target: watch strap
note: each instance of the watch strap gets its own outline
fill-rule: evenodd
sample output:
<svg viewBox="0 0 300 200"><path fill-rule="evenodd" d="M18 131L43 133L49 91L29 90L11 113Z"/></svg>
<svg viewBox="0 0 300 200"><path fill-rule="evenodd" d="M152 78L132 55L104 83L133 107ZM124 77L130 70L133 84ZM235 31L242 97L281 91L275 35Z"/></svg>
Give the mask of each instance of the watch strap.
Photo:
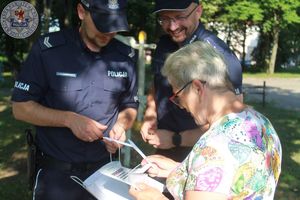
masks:
<svg viewBox="0 0 300 200"><path fill-rule="evenodd" d="M172 138L172 141L175 146L178 147L181 145L181 139L182 139L180 134L176 132L175 132Z"/></svg>

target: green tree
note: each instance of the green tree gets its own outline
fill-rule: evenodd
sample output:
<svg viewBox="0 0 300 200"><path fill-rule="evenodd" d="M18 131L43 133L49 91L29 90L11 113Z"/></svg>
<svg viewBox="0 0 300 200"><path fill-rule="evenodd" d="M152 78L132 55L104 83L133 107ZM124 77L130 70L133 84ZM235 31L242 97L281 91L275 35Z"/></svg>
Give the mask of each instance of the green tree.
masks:
<svg viewBox="0 0 300 200"><path fill-rule="evenodd" d="M262 29L261 27L259 30L259 35L257 47L253 50L252 55L256 62L256 66L259 71L264 72L266 71L268 67L267 68L270 58L271 40L271 35L268 33L264 33ZM260 25L259 25L260 27L262 26Z"/></svg>
<svg viewBox="0 0 300 200"><path fill-rule="evenodd" d="M208 24L212 22L214 22L218 21L218 16L219 16L224 12L223 5L225 4L225 0L216 0L212 1L208 0L202 0L201 2L203 6L203 13L201 19L202 22L207 25Z"/></svg>
<svg viewBox="0 0 300 200"><path fill-rule="evenodd" d="M299 25L295 24L290 24L292 25L288 25L284 30L283 29L280 35L279 42L278 55L276 61L277 65L289 64L291 62L295 64L295 66L300 66L300 42L299 37L300 33L300 29Z"/></svg>
<svg viewBox="0 0 300 200"><path fill-rule="evenodd" d="M227 24L228 27L231 27L231 29L239 33L237 39L236 37L236 41L242 46L242 53L241 51L242 58L242 63L244 68L246 52L245 49L246 45L245 43L247 36L247 31L251 26L259 24L262 21L263 17L263 11L257 3L252 1L238 0L234 2L232 3L234 4L227 4L225 7L225 11L226 11L219 19L223 24ZM240 37L241 34L244 37Z"/></svg>
<svg viewBox="0 0 300 200"><path fill-rule="evenodd" d="M300 0L266 0L264 1L258 1L261 7L264 11L264 17L262 25L262 31L270 35L272 40L271 45L271 51L270 60L267 72L271 74L274 73L278 48L280 32L292 24L300 24L300 18L298 13L300 8Z"/></svg>
<svg viewBox="0 0 300 200"><path fill-rule="evenodd" d="M155 14L152 14L154 7L154 0L128 0L128 6L127 10L128 14L128 21L130 25L130 32L126 34L128 34L135 37L137 40L138 33L142 30L146 32L147 34L147 42L150 43L155 42L159 34L159 30L157 25L156 27L156 18Z"/></svg>

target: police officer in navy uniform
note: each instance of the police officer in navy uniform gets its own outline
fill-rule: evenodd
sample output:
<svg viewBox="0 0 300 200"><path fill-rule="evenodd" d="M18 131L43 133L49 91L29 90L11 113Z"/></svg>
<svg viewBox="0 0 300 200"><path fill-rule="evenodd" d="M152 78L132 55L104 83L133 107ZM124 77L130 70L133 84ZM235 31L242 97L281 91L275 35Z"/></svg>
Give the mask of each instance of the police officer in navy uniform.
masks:
<svg viewBox="0 0 300 200"><path fill-rule="evenodd" d="M128 31L125 6L126 0L81 0L77 6L77 12L81 22L80 27L43 35L38 40L33 46L29 55L16 82L12 97L13 105L13 113L16 119L36 125L36 141L39 151L39 166L33 193L34 199L51 200L95 199L88 192L70 178L72 175L84 180L102 166L110 161L110 153L115 153L119 144L102 139L104 135L121 141L126 139L125 131L130 128L135 119L138 107L137 90L136 63L137 59L135 50L113 38L118 31Z"/></svg>
<svg viewBox="0 0 300 200"><path fill-rule="evenodd" d="M144 121L141 128L141 135L145 141L157 148L157 152L179 162L185 158L194 144L202 134L208 127L205 125L198 127L195 123L191 115L168 100L173 94L173 98L181 92L174 94L166 78L161 75L161 69L168 54L178 50L180 47L198 40L209 42L215 48L223 54L227 63L230 78L234 85L236 95L240 95L242 101L241 91L242 87L242 69L239 60L224 42L211 32L205 29L203 25L199 20L202 13L202 7L198 0L156 0L155 9L154 13L156 13L158 21L162 28L167 34L162 36L159 41L153 58L154 82L154 86L147 98L147 106L144 117Z"/></svg>

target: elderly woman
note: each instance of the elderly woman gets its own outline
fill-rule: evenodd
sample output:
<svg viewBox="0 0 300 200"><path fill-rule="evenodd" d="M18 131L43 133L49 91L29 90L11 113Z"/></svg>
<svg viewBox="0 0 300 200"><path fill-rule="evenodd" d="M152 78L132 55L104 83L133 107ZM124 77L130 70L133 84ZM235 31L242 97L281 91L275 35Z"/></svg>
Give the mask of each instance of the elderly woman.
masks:
<svg viewBox="0 0 300 200"><path fill-rule="evenodd" d="M232 85L229 79L226 65L222 57L210 44L198 41L186 46L169 56L162 71L172 85L174 93L170 100L192 114L197 124L201 125L208 124L209 128L199 139L188 156L182 163L178 163L162 156L156 155L147 157L155 165L148 171L152 176L167 177L167 188L175 199L198 200L203 199L207 200L249 199L273 199L281 168L281 145L275 130L267 118L250 107L242 103L234 93ZM139 184L135 187L131 187L130 194L139 200L149 200L168 199L158 191L145 184Z"/></svg>

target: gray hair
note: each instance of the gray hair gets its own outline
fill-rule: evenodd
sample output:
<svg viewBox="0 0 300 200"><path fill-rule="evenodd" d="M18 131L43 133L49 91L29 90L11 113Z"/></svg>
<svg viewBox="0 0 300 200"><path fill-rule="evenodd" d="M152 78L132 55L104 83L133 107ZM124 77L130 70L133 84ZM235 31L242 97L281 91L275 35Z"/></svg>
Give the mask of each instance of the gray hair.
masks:
<svg viewBox="0 0 300 200"><path fill-rule="evenodd" d="M233 86L229 78L227 66L222 55L208 43L200 41L197 41L183 47L177 51L169 55L161 71L164 76L166 76L170 83L175 87L179 88L190 81L198 79L196 80L206 81L206 82L210 89L216 89L224 92L229 90L234 91Z"/></svg>

